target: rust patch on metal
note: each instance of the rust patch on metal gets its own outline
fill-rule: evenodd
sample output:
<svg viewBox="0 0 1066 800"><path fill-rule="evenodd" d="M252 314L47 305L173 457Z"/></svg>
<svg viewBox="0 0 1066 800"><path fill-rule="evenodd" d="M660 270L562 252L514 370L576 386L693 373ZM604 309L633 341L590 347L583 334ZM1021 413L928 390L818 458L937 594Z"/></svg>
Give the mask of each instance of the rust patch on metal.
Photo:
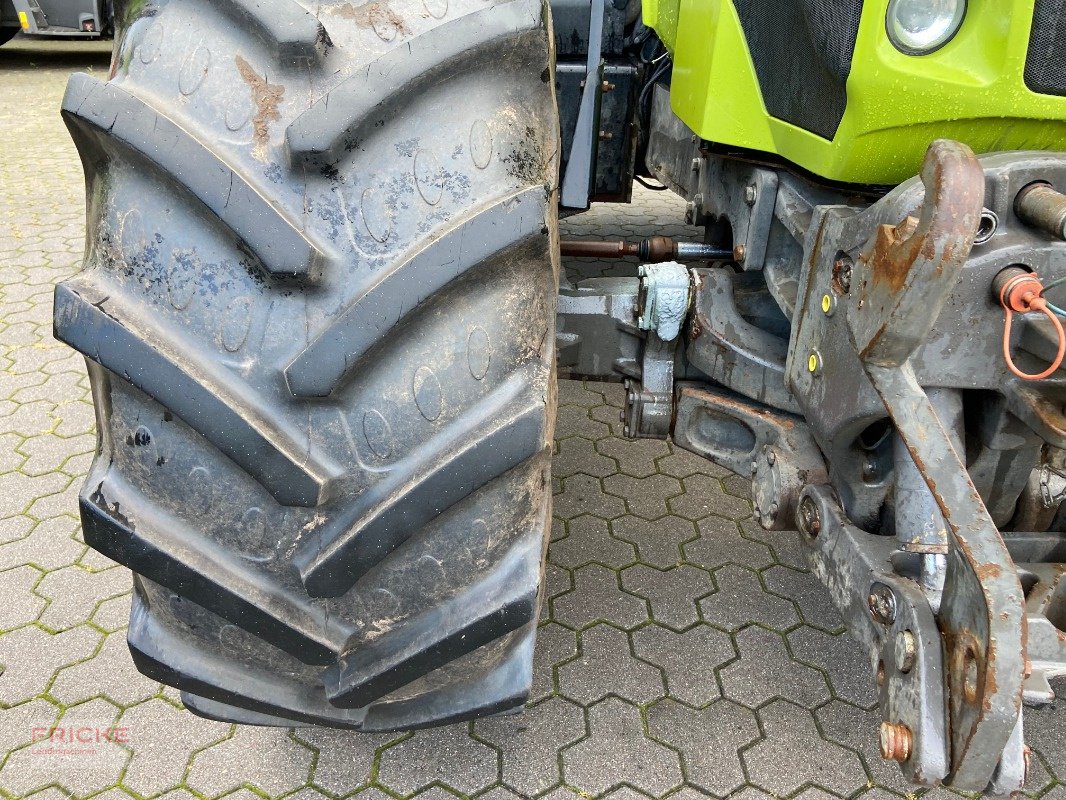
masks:
<svg viewBox="0 0 1066 800"><path fill-rule="evenodd" d="M264 77L260 76L239 53L234 59L240 76L251 89L253 101L256 107L256 112L253 118L253 131L254 145L252 153L257 160L266 161L266 151L269 144L269 125L281 119L278 109L279 104L285 93L285 86L272 84Z"/></svg>
<svg viewBox="0 0 1066 800"><path fill-rule="evenodd" d="M903 286L912 266L927 240L923 237L914 237L918 224L918 218L909 216L896 226L882 225L878 227L868 261L873 282L886 284L894 292L899 291Z"/></svg>
<svg viewBox="0 0 1066 800"><path fill-rule="evenodd" d="M977 576L982 582L989 579L993 579L999 577L1002 573L1002 569L1000 565L995 563L985 563L976 566L974 571Z"/></svg>

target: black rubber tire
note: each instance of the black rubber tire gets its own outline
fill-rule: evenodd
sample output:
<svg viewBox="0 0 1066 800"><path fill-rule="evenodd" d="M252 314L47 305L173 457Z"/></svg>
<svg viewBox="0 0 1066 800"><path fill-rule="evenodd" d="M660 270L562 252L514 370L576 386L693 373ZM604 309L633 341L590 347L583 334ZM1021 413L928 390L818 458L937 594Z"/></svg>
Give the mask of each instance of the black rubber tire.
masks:
<svg viewBox="0 0 1066 800"><path fill-rule="evenodd" d="M558 141L549 12L541 0L373 0L366 4L280 0L156 0L119 23L111 78L72 76L62 110L86 169L89 231L84 273L56 287L55 334L87 356L98 417L99 451L80 499L85 541L137 573L128 643L142 672L182 690L187 707L205 716L254 724L317 724L372 730L441 724L516 707L528 694L550 509L550 440L554 419L554 317L557 286L556 187Z"/></svg>

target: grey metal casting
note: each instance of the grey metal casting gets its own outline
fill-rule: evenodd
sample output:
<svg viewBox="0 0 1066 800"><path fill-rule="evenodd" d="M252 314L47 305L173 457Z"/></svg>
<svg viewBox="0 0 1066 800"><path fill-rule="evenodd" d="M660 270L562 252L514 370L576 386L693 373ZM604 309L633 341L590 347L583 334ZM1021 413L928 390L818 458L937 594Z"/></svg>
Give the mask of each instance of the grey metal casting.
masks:
<svg viewBox="0 0 1066 800"><path fill-rule="evenodd" d="M641 279L641 305L638 326L641 330L652 331L666 343L677 338L682 324L688 312L691 300L691 280L688 268L677 262L640 265L637 273Z"/></svg>
<svg viewBox="0 0 1066 800"><path fill-rule="evenodd" d="M1003 313L992 293L993 280L1004 268L1019 263L1051 280L1063 246L1015 208L1015 197L1037 181L1066 186L1066 156L1042 153L1000 154L977 159L962 146L944 141L931 148L922 174L884 195L844 193L760 163L708 152L669 111L667 89L655 87L647 163L657 178L689 199L689 215L706 229L706 243L733 258L692 268L692 306L677 349L639 328L640 293L613 324L636 354L612 359L613 372L627 379L627 434L664 437L752 479L756 518L769 529L796 525L809 534L815 567L855 636L868 647L873 674L881 687L882 752L913 781L970 790L1013 791L1024 783L1027 766L1021 703L1051 700L1051 679L1066 672L1062 571L1066 459L1065 374L1061 371L1042 381L1024 382L1008 372L1002 354ZM1049 325L1020 316L1011 346L1021 368L1035 370L1054 356L1055 340ZM619 348L587 337L582 363L593 361L590 350ZM566 300L560 330L576 329Z"/></svg>

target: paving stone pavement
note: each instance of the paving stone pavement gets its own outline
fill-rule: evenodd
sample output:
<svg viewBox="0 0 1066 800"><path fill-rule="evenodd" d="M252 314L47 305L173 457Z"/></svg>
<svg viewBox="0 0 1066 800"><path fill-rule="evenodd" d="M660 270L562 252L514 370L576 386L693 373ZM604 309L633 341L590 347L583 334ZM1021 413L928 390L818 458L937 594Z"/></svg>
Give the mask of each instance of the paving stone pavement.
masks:
<svg viewBox="0 0 1066 800"><path fill-rule="evenodd" d="M366 798L586 798L705 797L889 798L910 792L897 770L877 757L875 695L866 664L806 566L797 533L767 533L752 522L748 484L666 442L622 440L619 429L620 385L566 381L560 385L554 521L532 699L526 713L410 734L364 735L325 730L240 728L199 719L181 709L177 693L138 675L124 644L130 574L82 545L74 498L94 452L94 421L83 363L51 337L51 286L77 269L83 246L83 192L80 166L57 113L66 78L72 70L107 71L106 44L16 42L0 49L0 562L0 792L4 797L200 800L207 798ZM632 206L602 207L564 222L566 235L687 235L678 198L637 188ZM1030 795L1066 800L1066 713L1028 712L1027 734L1036 751ZM54 725L118 726L124 740L68 753L49 752L49 742L34 742L34 729ZM633 273L632 262L568 263L573 278Z"/></svg>

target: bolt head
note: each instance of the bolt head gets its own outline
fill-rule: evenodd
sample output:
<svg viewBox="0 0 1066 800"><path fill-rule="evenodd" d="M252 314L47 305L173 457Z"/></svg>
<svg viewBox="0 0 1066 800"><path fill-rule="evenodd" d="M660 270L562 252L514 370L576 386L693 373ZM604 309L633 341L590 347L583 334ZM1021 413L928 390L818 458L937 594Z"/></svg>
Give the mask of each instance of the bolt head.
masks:
<svg viewBox="0 0 1066 800"><path fill-rule="evenodd" d="M766 458L769 465L773 466L776 461L776 453L772 448L767 450Z"/></svg>
<svg viewBox="0 0 1066 800"><path fill-rule="evenodd" d="M834 261L833 272L833 277L834 287L840 294L846 294L850 291L853 271L853 262L850 256L843 254Z"/></svg>
<svg viewBox="0 0 1066 800"><path fill-rule="evenodd" d="M917 654L917 647L914 635L910 630L903 630L897 634L894 645L894 654L896 665L900 672L905 674L910 672L916 662Z"/></svg>
<svg viewBox="0 0 1066 800"><path fill-rule="evenodd" d="M746 257L746 249L745 245L741 244L737 244L733 250L733 255L734 261L739 262L743 262Z"/></svg>
<svg viewBox="0 0 1066 800"><path fill-rule="evenodd" d="M874 482L879 477L879 473L877 461L871 458L868 458L864 460L861 472L862 480L868 483Z"/></svg>
<svg viewBox="0 0 1066 800"><path fill-rule="evenodd" d="M744 195L745 203L750 206L753 206L757 198L757 186L753 183L746 186Z"/></svg>
<svg viewBox="0 0 1066 800"><path fill-rule="evenodd" d="M799 505L799 521L801 529L808 535L815 538L820 533L821 527L821 520L819 510L814 500L808 496L804 496Z"/></svg>
<svg viewBox="0 0 1066 800"><path fill-rule="evenodd" d="M882 585L876 585L871 590L868 597L868 606L874 620L885 625L891 624L896 618L896 597L889 587Z"/></svg>
<svg viewBox="0 0 1066 800"><path fill-rule="evenodd" d="M823 367L822 357L818 351L811 351L808 356L807 363L807 368L809 373L814 376L820 375Z"/></svg>
<svg viewBox="0 0 1066 800"><path fill-rule="evenodd" d="M623 432L624 436L629 437L630 437L631 433L630 427L626 424L623 428Z"/></svg>

